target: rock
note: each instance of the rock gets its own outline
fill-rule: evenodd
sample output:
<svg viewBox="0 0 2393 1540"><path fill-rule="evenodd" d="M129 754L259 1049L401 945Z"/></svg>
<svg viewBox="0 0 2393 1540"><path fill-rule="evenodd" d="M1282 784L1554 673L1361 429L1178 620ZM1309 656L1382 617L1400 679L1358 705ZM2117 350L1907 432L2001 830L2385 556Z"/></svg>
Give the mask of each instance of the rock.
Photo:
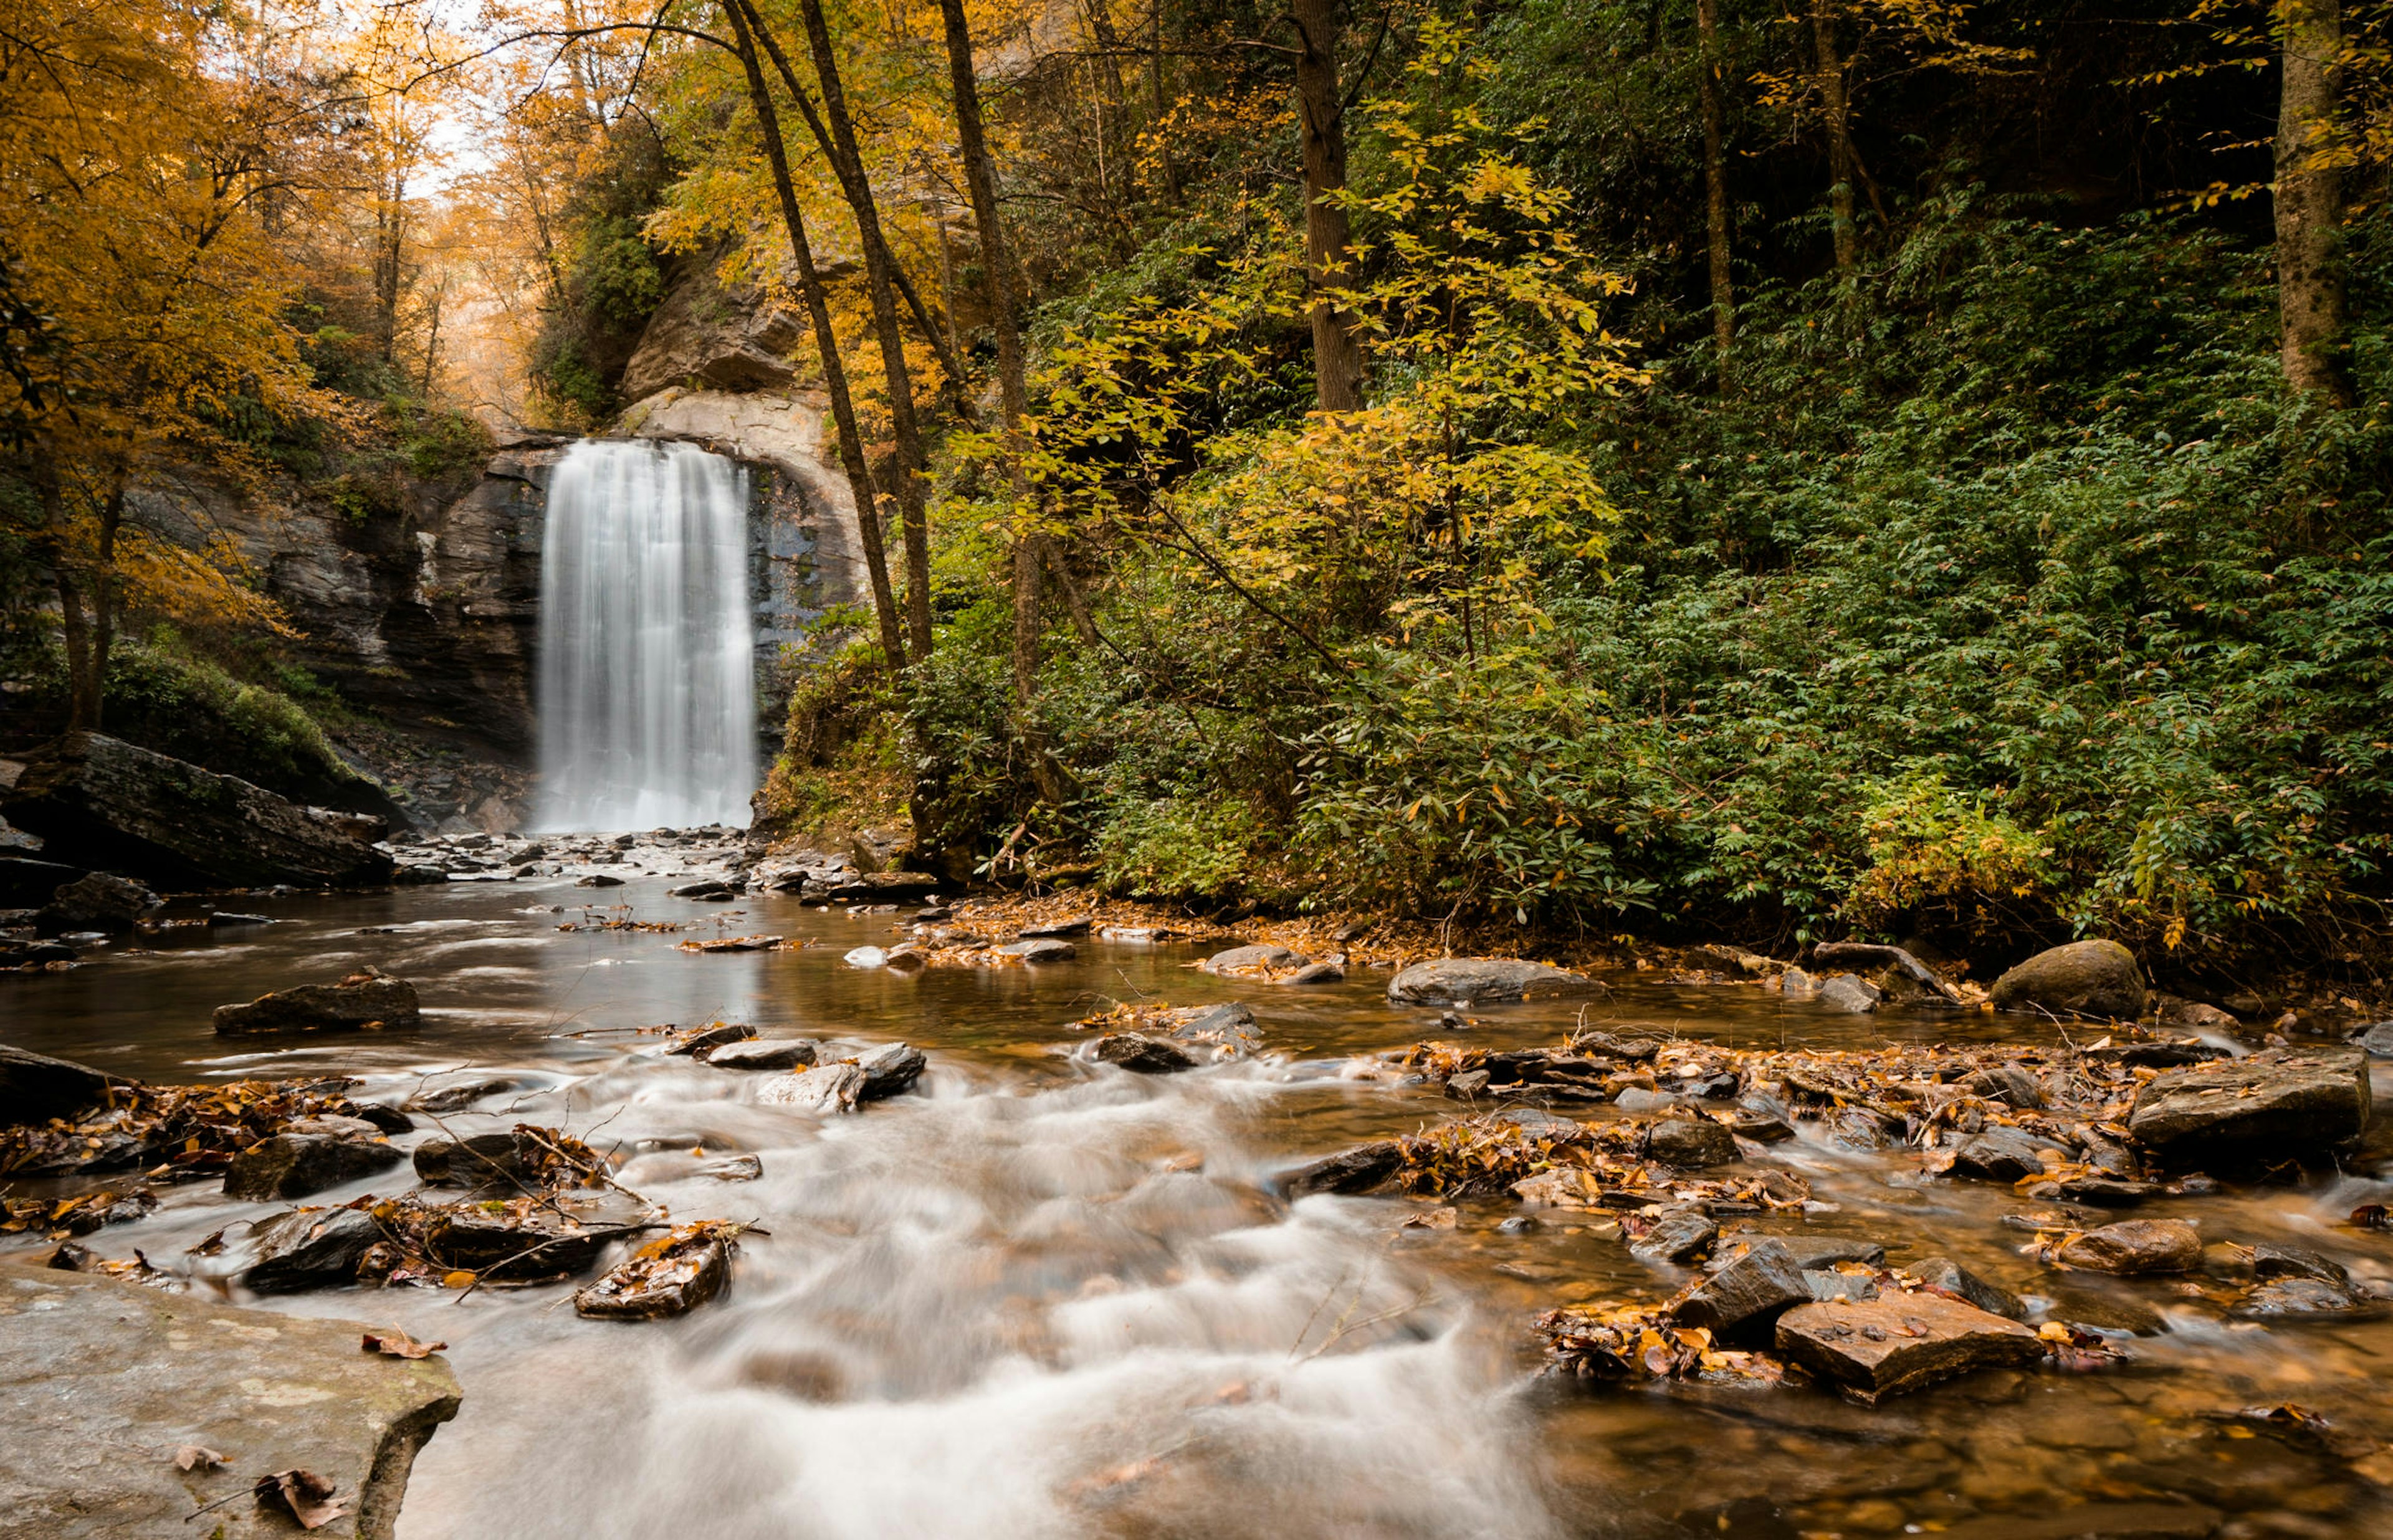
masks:
<svg viewBox="0 0 2393 1540"><path fill-rule="evenodd" d="M2142 1015L2148 993L2134 955L2115 941L2091 940L2072 943L2039 953L2001 974L1992 988L1991 998L1998 1011L2042 1011L2055 1015L2132 1021Z"/></svg>
<svg viewBox="0 0 2393 1540"><path fill-rule="evenodd" d="M1486 1091L1490 1083L1490 1073L1484 1068L1458 1073L1448 1077L1444 1088L1444 1094L1450 1098L1461 1100L1471 1100Z"/></svg>
<svg viewBox="0 0 2393 1540"><path fill-rule="evenodd" d="M865 1081L865 1072L853 1063L819 1066L798 1074L774 1077L760 1086L757 1099L760 1104L787 1106L821 1115L843 1114L856 1110Z"/></svg>
<svg viewBox="0 0 2393 1540"><path fill-rule="evenodd" d="M2056 1147L2050 1141L2040 1139L2014 1127L1992 1126L1968 1138L1955 1149L1952 1169L1958 1174L2007 1183L2042 1173L2046 1168L2040 1152Z"/></svg>
<svg viewBox="0 0 2393 1540"><path fill-rule="evenodd" d="M250 1002L218 1007L213 1016L217 1036L247 1037L362 1030L373 1027L394 1030L412 1029L421 1024L416 987L410 982L375 973L360 973L331 985L310 985L265 995Z"/></svg>
<svg viewBox="0 0 2393 1540"><path fill-rule="evenodd" d="M273 923L270 917L259 914L224 911L212 911L207 918L207 923L212 927L225 927L256 925L268 925Z"/></svg>
<svg viewBox="0 0 2393 1540"><path fill-rule="evenodd" d="M112 934L132 932L142 918L162 905L162 900L141 882L102 872L94 872L57 888L36 917L35 925L43 934L68 932L99 932Z"/></svg>
<svg viewBox="0 0 2393 1540"><path fill-rule="evenodd" d="M2307 1278L2329 1284L2340 1288L2349 1288L2351 1282L2347 1270L2331 1259L2314 1251L2269 1243L2261 1243L2254 1247L2253 1265L2254 1276L2262 1281L2282 1278Z"/></svg>
<svg viewBox="0 0 2393 1540"><path fill-rule="evenodd" d="M2346 1288L2320 1279L2306 1277L2282 1277L2261 1284L2232 1308L2230 1313L2239 1318L2256 1319L2344 1315L2373 1310Z"/></svg>
<svg viewBox="0 0 2393 1540"><path fill-rule="evenodd" d="M2167 1322L2160 1313L2141 1302L2114 1295L2066 1288L2055 1288L2045 1313L2046 1319L2100 1331L2123 1332L2137 1336L2155 1336L2168 1331Z"/></svg>
<svg viewBox="0 0 2393 1540"><path fill-rule="evenodd" d="M2365 1055L2349 1050L2280 1050L2164 1072L2141 1088L2127 1121L2131 1134L2173 1166L2283 1160L2327 1151L2357 1140L2366 1127L2373 1100Z"/></svg>
<svg viewBox="0 0 2393 1540"><path fill-rule="evenodd" d="M918 904L933 895L941 883L935 876L919 872L890 871L886 872L849 873L823 895L832 902L843 901L860 905L883 904Z"/></svg>
<svg viewBox="0 0 2393 1540"><path fill-rule="evenodd" d="M763 1174L761 1159L753 1155L742 1155L707 1163L698 1167L696 1174L723 1181L742 1181L759 1180Z"/></svg>
<svg viewBox="0 0 2393 1540"><path fill-rule="evenodd" d="M100 1275L0 1265L0 1404L8 1407L9 1437L0 1441L0 1490L8 1494L0 1533L42 1540L262 1540L298 1533L295 1523L251 1500L246 1490L261 1472L305 1468L330 1481L350 1508L320 1534L390 1540L415 1453L459 1407L458 1385L441 1358L414 1361L360 1351L364 1325L240 1309ZM171 1455L183 1443L220 1450L233 1457L229 1468L179 1470ZM197 1525L182 1521L196 1508L223 1497L236 1498Z"/></svg>
<svg viewBox="0 0 2393 1540"><path fill-rule="evenodd" d="M112 1089L130 1089L134 1083L68 1060L57 1059L0 1044L0 1126L44 1123L53 1118L68 1116L104 1102Z"/></svg>
<svg viewBox="0 0 2393 1540"><path fill-rule="evenodd" d="M1831 1125L1829 1142L1840 1148L1857 1151L1875 1151L1902 1143L1906 1136L1902 1119L1863 1107L1849 1107L1838 1113Z"/></svg>
<svg viewBox="0 0 2393 1540"><path fill-rule="evenodd" d="M623 367L620 387L625 399L637 400L673 386L701 386L734 392L770 391L795 384L799 371L789 356L807 343L806 319L804 311L772 296L774 293L743 283L726 285L719 277L722 251L712 249L692 254L643 328L637 345Z"/></svg>
<svg viewBox="0 0 2393 1540"><path fill-rule="evenodd" d="M1778 1318L1774 1338L1779 1351L1868 1405L1981 1368L2025 1365L2042 1357L2043 1347L2035 1333L2023 1325L1960 1301L1928 1293L1887 1294L1874 1300L1818 1302L1797 1306Z"/></svg>
<svg viewBox="0 0 2393 1540"><path fill-rule="evenodd" d="M427 885L447 882L450 879L446 869L436 866L418 864L401 864L395 868L391 880L394 886ZM584 880L583 885L595 885Z"/></svg>
<svg viewBox="0 0 2393 1540"><path fill-rule="evenodd" d="M1874 1242L1844 1236L1791 1234L1776 1237L1787 1250L1798 1268L1807 1271L1818 1271L1844 1261L1874 1265L1883 1262L1885 1252L1883 1246Z"/></svg>
<svg viewBox="0 0 2393 1540"><path fill-rule="evenodd" d="M587 1317L618 1320L650 1320L683 1314L720 1294L730 1280L730 1246L712 1225L700 1224L682 1228L644 1248L573 1298L577 1313Z"/></svg>
<svg viewBox="0 0 2393 1540"><path fill-rule="evenodd" d="M1764 1335L1782 1312L1811 1299L1802 1272L1785 1243L1772 1236L1751 1241L1744 1253L1681 1293L1667 1308L1674 1320L1681 1325L1706 1329L1723 1342Z"/></svg>
<svg viewBox="0 0 2393 1540"><path fill-rule="evenodd" d="M1923 1259L1905 1267L1903 1271L1929 1286L1955 1296L1980 1311L2012 1320L2024 1320L2028 1311L2024 1300L2016 1294L1984 1279L1948 1258L1938 1256Z"/></svg>
<svg viewBox="0 0 2393 1540"><path fill-rule="evenodd" d="M1068 961L1077 958L1077 948L1071 942L1049 938L1020 940L993 949L998 955L1018 958L1027 963L1034 965Z"/></svg>
<svg viewBox="0 0 2393 1540"><path fill-rule="evenodd" d="M2373 1024L2363 1029L2351 1039L2372 1057L2393 1057L2393 1021Z"/></svg>
<svg viewBox="0 0 2393 1540"><path fill-rule="evenodd" d="M1093 1046L1092 1056L1100 1063L1110 1064L1137 1074L1167 1074L1197 1067L1200 1061L1186 1050L1168 1040L1138 1033L1118 1033L1100 1038Z"/></svg>
<svg viewBox="0 0 2393 1540"><path fill-rule="evenodd" d="M412 1166L419 1181L430 1185L517 1191L535 1169L543 1152L533 1142L511 1131L474 1134L461 1140L429 1139L414 1148Z"/></svg>
<svg viewBox="0 0 2393 1540"><path fill-rule="evenodd" d="M1282 1186L1290 1198L1323 1193L1351 1194L1373 1192L1394 1177L1402 1163L1401 1146L1393 1140L1381 1140L1351 1148L1301 1166L1283 1178Z"/></svg>
<svg viewBox="0 0 2393 1540"><path fill-rule="evenodd" d="M1023 927L1019 933L1023 939L1061 939L1075 938L1087 935L1092 927L1092 919L1087 915Z"/></svg>
<svg viewBox="0 0 2393 1540"><path fill-rule="evenodd" d="M736 1023L716 1024L676 1036L665 1051L668 1055L707 1058L715 1051L731 1044L756 1038L756 1029L750 1024Z"/></svg>
<svg viewBox="0 0 2393 1540"><path fill-rule="evenodd" d="M346 1208L297 1208L251 1225L248 1242L256 1259L233 1276L237 1283L257 1294L288 1293L356 1282L359 1264L369 1249L385 1238L381 1227L370 1214L359 1209Z"/></svg>
<svg viewBox="0 0 2393 1540"><path fill-rule="evenodd" d="M1587 994L1601 987L1595 981L1557 968L1518 959L1442 959L1414 964L1399 972L1389 983L1388 997L1394 1004L1474 1006L1482 1003Z"/></svg>
<svg viewBox="0 0 2393 1540"><path fill-rule="evenodd" d="M2171 1026L2185 1030L2231 1034L2239 1030L2241 1024L2232 1014L2216 1006L2203 1002L2178 1000L2168 1004L2162 1012L2162 1020Z"/></svg>
<svg viewBox="0 0 2393 1540"><path fill-rule="evenodd" d="M371 886L388 883L394 868L390 857L351 834L338 816L300 806L259 787L97 734L67 734L28 766L0 807L8 820L103 868L176 888L223 886Z"/></svg>
<svg viewBox="0 0 2393 1540"><path fill-rule="evenodd" d="M1851 973L1840 973L1826 978L1820 983L1817 993L1819 1002L1831 1009L1850 1013L1867 1013L1875 1011L1884 997L1883 991L1867 980Z"/></svg>
<svg viewBox="0 0 2393 1540"><path fill-rule="evenodd" d="M913 1087L926 1067L926 1057L921 1051L902 1042L892 1042L859 1056L856 1064L865 1076L857 1100L870 1101L898 1095Z"/></svg>
<svg viewBox="0 0 2393 1540"><path fill-rule="evenodd" d="M254 1201L291 1200L389 1169L403 1160L402 1152L384 1142L315 1133L281 1133L257 1142L235 1155L226 1172L223 1191L229 1198Z"/></svg>
<svg viewBox="0 0 2393 1540"><path fill-rule="evenodd" d="M2033 1076L2017 1063L1974 1071L1959 1082L1962 1089L1971 1094L2002 1103L2017 1110L2035 1110L2045 1106L2046 1099Z"/></svg>
<svg viewBox="0 0 2393 1540"><path fill-rule="evenodd" d="M1789 1000L1810 999L1816 997L1820 986L1818 978L1801 968L1790 966L1780 976L1779 986L1783 998Z"/></svg>
<svg viewBox="0 0 2393 1540"><path fill-rule="evenodd" d="M1810 1299L1816 1301L1852 1300L1867 1300L1878 1298L1880 1292L1872 1274L1859 1272L1849 1272L1829 1269L1806 1269L1801 1275Z"/></svg>
<svg viewBox="0 0 2393 1540"><path fill-rule="evenodd" d="M1316 961L1306 964L1292 973L1274 981L1280 986L1297 986L1342 982L1346 976L1344 968L1337 963L1327 961Z"/></svg>
<svg viewBox="0 0 2393 1540"><path fill-rule="evenodd" d="M1211 955L1198 965L1201 972L1212 974L1232 976L1268 970L1302 968L1310 961L1306 957L1288 948L1274 945L1261 944L1237 946Z"/></svg>
<svg viewBox="0 0 2393 1540"><path fill-rule="evenodd" d="M487 1097L522 1089L525 1083L513 1076L467 1076L435 1085L430 1084L402 1103L402 1111L439 1115L460 1111Z"/></svg>
<svg viewBox="0 0 2393 1540"><path fill-rule="evenodd" d="M2049 1195L2062 1201L2107 1208L2127 1208L2165 1194L2168 1189L2162 1183L2092 1177L2073 1177L2049 1185ZM2046 1187L2040 1186L2033 1190L2038 1196L2045 1195Z"/></svg>
<svg viewBox="0 0 2393 1540"><path fill-rule="evenodd" d="M586 1198L569 1194L552 1200L561 1208L537 1207L518 1212L470 1203L450 1206L424 1227L426 1258L446 1269L462 1270L499 1282L577 1274L594 1266L608 1245L638 1232L645 1215L619 1194L607 1194Z"/></svg>
<svg viewBox="0 0 2393 1540"><path fill-rule="evenodd" d="M807 1039L772 1039L735 1042L715 1049L703 1058L711 1067L739 1071L787 1071L813 1066L818 1060L818 1044Z"/></svg>
<svg viewBox="0 0 2393 1540"><path fill-rule="evenodd" d="M2201 1264L2203 1247L2198 1230L2183 1220L2128 1220L2103 1226L2071 1238L2059 1251L2056 1259L2065 1266L2117 1274L2171 1273L2193 1271Z"/></svg>
<svg viewBox="0 0 2393 1540"><path fill-rule="evenodd" d="M1820 965L1891 969L1916 988L1909 992L1955 1006L1965 1004L1962 994L1908 950L1898 946L1847 942L1820 944L1813 948L1813 960Z"/></svg>
<svg viewBox="0 0 2393 1540"><path fill-rule="evenodd" d="M1648 1261L1683 1264L1693 1261L1718 1237L1718 1227L1709 1218L1690 1209L1663 1215L1631 1247L1632 1254Z"/></svg>
<svg viewBox="0 0 2393 1540"><path fill-rule="evenodd" d="M575 886L589 888L611 888L624 885L624 880L608 873L592 873L578 880Z"/></svg>
<svg viewBox="0 0 2393 1540"><path fill-rule="evenodd" d="M668 889L668 896L688 899L700 900L733 897L734 894L729 884L718 880L701 880Z"/></svg>
<svg viewBox="0 0 2393 1540"><path fill-rule="evenodd" d="M1766 1144L1787 1142L1797 1137L1796 1130L1782 1110L1749 1101L1740 1104L1732 1125L1732 1130L1738 1138Z"/></svg>
<svg viewBox="0 0 2393 1540"><path fill-rule="evenodd" d="M1698 1168L1732 1163L1740 1157L1734 1136L1726 1126L1705 1117L1667 1118L1654 1124L1646 1134L1644 1154L1650 1159L1680 1168Z"/></svg>

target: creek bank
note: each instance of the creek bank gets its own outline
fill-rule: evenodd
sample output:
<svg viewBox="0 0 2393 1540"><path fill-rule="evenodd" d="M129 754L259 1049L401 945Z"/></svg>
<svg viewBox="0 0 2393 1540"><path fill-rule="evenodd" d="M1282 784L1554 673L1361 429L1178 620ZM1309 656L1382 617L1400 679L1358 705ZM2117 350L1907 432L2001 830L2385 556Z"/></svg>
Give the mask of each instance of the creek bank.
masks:
<svg viewBox="0 0 2393 1540"><path fill-rule="evenodd" d="M0 1262L0 1414L10 1432L0 1443L0 1488L10 1494L0 1533L60 1540L102 1536L242 1540L296 1533L293 1522L244 1494L258 1471L307 1470L330 1482L347 1513L319 1533L389 1540L417 1451L460 1409L460 1390L442 1359L406 1360L360 1351L363 1325L242 1310L116 1279ZM226 1463L177 1468L177 1448L196 1445L221 1454ZM194 1509L230 1496L203 1529L185 1522Z"/></svg>

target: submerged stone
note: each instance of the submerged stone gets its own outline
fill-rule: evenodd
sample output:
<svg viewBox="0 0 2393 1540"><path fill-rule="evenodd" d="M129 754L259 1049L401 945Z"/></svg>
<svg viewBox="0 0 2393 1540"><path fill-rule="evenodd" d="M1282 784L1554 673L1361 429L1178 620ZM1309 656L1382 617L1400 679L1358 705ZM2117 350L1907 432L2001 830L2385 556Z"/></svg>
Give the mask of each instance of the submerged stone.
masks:
<svg viewBox="0 0 2393 1540"><path fill-rule="evenodd" d="M2043 1356L2042 1342L2030 1328L1961 1301L1926 1293L1887 1294L1875 1299L1815 1302L1796 1307L1778 1318L1774 1338L1778 1351L1841 1388L1848 1395L1869 1404L1981 1368L2026 1364Z"/></svg>
<svg viewBox="0 0 2393 1540"><path fill-rule="evenodd" d="M1600 987L1593 980L1558 968L1519 959L1442 959L1415 963L1396 973L1388 985L1388 998L1396 1004L1472 1006L1477 1004L1590 993Z"/></svg>
<svg viewBox="0 0 2393 1540"><path fill-rule="evenodd" d="M359 973L331 985L309 985L264 995L247 1003L221 1006L215 1011L214 1026L218 1036L270 1036L378 1028L397 1030L413 1029L421 1024L417 990L411 982L377 973Z"/></svg>
<svg viewBox="0 0 2393 1540"><path fill-rule="evenodd" d="M1180 1045L1162 1038L1136 1033L1118 1033L1100 1038L1091 1050L1095 1060L1138 1074L1168 1074L1198 1067L1200 1060Z"/></svg>

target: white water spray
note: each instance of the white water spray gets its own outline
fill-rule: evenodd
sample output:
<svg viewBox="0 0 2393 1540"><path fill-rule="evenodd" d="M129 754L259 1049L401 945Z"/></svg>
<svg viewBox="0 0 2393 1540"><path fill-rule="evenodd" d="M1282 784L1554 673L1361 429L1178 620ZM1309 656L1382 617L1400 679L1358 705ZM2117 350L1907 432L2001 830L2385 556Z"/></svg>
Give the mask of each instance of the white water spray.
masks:
<svg viewBox="0 0 2393 1540"><path fill-rule="evenodd" d="M732 462L687 445L586 440L570 448L550 483L543 566L537 711L541 787L536 827L546 831L623 829L748 822L755 769L752 623L747 582L746 477Z"/></svg>

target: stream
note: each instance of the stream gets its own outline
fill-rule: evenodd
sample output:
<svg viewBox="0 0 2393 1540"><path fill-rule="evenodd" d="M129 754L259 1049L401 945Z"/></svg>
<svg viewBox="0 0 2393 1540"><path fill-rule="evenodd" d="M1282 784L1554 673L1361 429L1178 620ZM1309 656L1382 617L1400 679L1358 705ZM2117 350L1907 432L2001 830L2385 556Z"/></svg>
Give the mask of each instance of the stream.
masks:
<svg viewBox="0 0 2393 1540"><path fill-rule="evenodd" d="M1079 939L1078 959L1027 970L859 970L842 956L905 934L906 913L850 914L766 894L713 906L667 896L667 887L721 870L736 835L719 843L634 847L620 888L577 888L575 874L239 902L274 922L101 951L91 965L0 981L12 1042L152 1081L351 1074L359 1098L398 1103L436 1073L468 1067L517 1084L440 1121L459 1134L539 1122L618 1154L618 1180L681 1218L750 1220L728 1295L680 1319L631 1325L578 1319L566 1288L338 1290L255 1301L271 1310L364 1320L444 1341L465 1400L419 1458L398 1533L407 1540L929 1536L2197 1535L2380 1536L2393 1532L2393 1320L2260 1325L2229 1319L2192 1279L2113 1279L2039 1268L2001 1217L2026 1205L2006 1187L1924 1178L1916 1153L1837 1150L1812 1126L1772 1152L1811 1181L1817 1209L1741 1222L1878 1241L1894 1263L1936 1253L2116 1334L2127 1362L2102 1373L1993 1370L1866 1410L1813 1389L1663 1384L1591 1392L1539 1377L1531 1320L1556 1304L1668 1295L1690 1274L1637 1260L1597 1216L1464 1201L1451 1228L1404 1224L1434 1203L1277 1194L1275 1178L1302 1160L1454 1116L1437 1090L1355 1074L1355 1058L1451 1034L1431 1011L1391 1006L1383 970L1302 990L1215 979L1192 969L1206 948ZM1679 986L1628 978L1597 1002L1481 1008L1474 1047L1547 1046L1584 1019L1748 1046L2050 1040L2056 1029L2020 1017L1840 1014L1748 987ZM723 1020L824 1039L833 1055L903 1038L930 1056L919 1090L830 1120L756 1101L762 1079L670 1056L641 1027ZM2354 1207L2387 1199L2373 1147L2342 1179L2152 1202L2136 1217L2195 1220L2206 1239L2298 1244L2393 1290L2393 1235L2342 1227ZM213 1007L372 964L420 985L425 1027L256 1051L211 1032ZM1266 1047L1256 1058L1151 1077L1088 1062L1071 1021L1125 999L1196 1005L1229 998L1254 1009ZM168 1188L154 1217L88 1237L94 1249L172 1268L209 1233L282 1206L232 1202L207 1181ZM786 950L694 955L680 941L761 933L787 937ZM558 930L585 911L680 923L676 933ZM2287 1403L2324 1416L2332 1437L2233 1414ZM320 1205L407 1186L404 1169L307 1198ZM758 1156L761 1179L725 1182L700 1168L733 1153Z"/></svg>

